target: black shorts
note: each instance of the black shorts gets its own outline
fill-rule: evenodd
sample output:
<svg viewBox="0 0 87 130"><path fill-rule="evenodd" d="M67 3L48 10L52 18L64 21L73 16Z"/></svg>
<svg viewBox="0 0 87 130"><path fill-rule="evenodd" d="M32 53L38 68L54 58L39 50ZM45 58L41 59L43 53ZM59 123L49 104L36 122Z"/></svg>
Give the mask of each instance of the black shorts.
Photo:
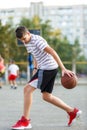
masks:
<svg viewBox="0 0 87 130"><path fill-rule="evenodd" d="M55 79L56 76L58 71L58 67L57 69L51 70L41 70L39 69L36 73L31 79L28 83L33 87L35 88L39 88L41 91L42 92L47 92L51 93L52 92Z"/></svg>

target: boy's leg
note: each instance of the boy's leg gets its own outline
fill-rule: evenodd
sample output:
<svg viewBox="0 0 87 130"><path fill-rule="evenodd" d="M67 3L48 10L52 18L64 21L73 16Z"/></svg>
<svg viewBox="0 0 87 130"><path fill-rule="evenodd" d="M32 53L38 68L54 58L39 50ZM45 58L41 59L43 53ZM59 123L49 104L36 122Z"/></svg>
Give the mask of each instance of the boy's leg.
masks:
<svg viewBox="0 0 87 130"><path fill-rule="evenodd" d="M66 111L66 112L70 112L73 111L73 108L68 105L62 101L62 100L57 97L52 95L52 94L47 92L43 92L42 95L43 99L48 102Z"/></svg>
<svg viewBox="0 0 87 130"><path fill-rule="evenodd" d="M42 95L44 100L62 109L66 111L69 117L68 126L72 125L73 121L79 117L81 115L82 111L77 108L73 108L68 105L65 103L60 99L47 92L43 92Z"/></svg>
<svg viewBox="0 0 87 130"><path fill-rule="evenodd" d="M12 80L9 80L10 87L13 88L13 84Z"/></svg>
<svg viewBox="0 0 87 130"><path fill-rule="evenodd" d="M13 88L16 89L17 89L17 86L16 79L14 80L12 80Z"/></svg>
<svg viewBox="0 0 87 130"><path fill-rule="evenodd" d="M23 130L21 129L31 128L32 127L30 121L29 117L30 115L30 111L32 103L32 95L35 89L37 88L38 79L37 75L38 77L38 71L31 79L24 88L24 108L23 115L20 120L17 121L15 125L12 126L12 129L19 129Z"/></svg>
<svg viewBox="0 0 87 130"><path fill-rule="evenodd" d="M33 87L28 84L28 85L25 86L24 91L24 117L27 119L29 119L30 110L32 103L32 96L33 92L36 88Z"/></svg>
<svg viewBox="0 0 87 130"><path fill-rule="evenodd" d="M30 109L32 104L32 96L33 92L35 89L33 86L32 88L29 84L25 86L24 91L24 110L23 115L20 120L17 121L16 124L15 123L12 127L12 129L18 130L19 129L23 130L22 129L24 130L26 128L27 129L28 128L32 128L29 117L30 113Z"/></svg>

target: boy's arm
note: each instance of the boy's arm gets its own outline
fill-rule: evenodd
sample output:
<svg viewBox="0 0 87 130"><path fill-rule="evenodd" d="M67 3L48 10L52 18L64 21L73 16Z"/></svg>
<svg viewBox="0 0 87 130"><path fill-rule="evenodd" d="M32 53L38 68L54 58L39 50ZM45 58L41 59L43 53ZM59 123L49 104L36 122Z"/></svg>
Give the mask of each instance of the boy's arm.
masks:
<svg viewBox="0 0 87 130"><path fill-rule="evenodd" d="M39 69L38 68L38 65L36 60L35 57L33 61L34 67L35 68Z"/></svg>
<svg viewBox="0 0 87 130"><path fill-rule="evenodd" d="M38 66L36 59L34 57L33 62L34 67L33 74L33 75L37 72Z"/></svg>
<svg viewBox="0 0 87 130"><path fill-rule="evenodd" d="M72 71L66 69L62 62L60 58L54 49L49 46L48 46L43 50L45 51L51 55L52 55L52 56L60 67L62 71L62 75L64 75L64 73L68 74L69 76L73 75Z"/></svg>
<svg viewBox="0 0 87 130"><path fill-rule="evenodd" d="M15 64L17 68L16 73L17 73L17 77L18 79L20 74L19 67L19 66Z"/></svg>

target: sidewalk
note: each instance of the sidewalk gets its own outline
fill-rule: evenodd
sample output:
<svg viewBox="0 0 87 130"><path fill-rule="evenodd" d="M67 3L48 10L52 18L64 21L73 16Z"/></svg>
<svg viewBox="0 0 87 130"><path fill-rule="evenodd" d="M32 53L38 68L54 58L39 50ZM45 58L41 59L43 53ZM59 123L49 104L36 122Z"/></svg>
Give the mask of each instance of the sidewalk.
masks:
<svg viewBox="0 0 87 130"><path fill-rule="evenodd" d="M53 94L57 96L63 100L68 104L72 106L75 106L79 108L83 111L83 113L78 121L73 124L73 126L69 127L66 126L67 122L67 114L62 110L49 104L42 100L40 91L38 90L35 91L33 95L33 102L31 112L31 121L33 128L30 130L86 130L87 128L87 86L78 86L75 88L71 90L68 90L60 86L55 85L54 89ZM12 125L19 119L22 113L23 105L23 86L19 86L17 90L10 89L10 87L8 86L3 86L2 90L1 88L0 91L0 130L10 130Z"/></svg>

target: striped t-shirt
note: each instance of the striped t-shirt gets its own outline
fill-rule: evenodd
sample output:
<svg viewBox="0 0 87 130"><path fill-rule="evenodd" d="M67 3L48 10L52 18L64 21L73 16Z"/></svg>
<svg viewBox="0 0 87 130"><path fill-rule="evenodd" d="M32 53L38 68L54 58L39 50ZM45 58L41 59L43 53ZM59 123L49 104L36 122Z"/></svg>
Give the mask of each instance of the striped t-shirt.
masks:
<svg viewBox="0 0 87 130"><path fill-rule="evenodd" d="M31 34L31 39L29 43L28 44L24 44L26 48L28 53L31 53L35 58L38 64L38 67L39 69L48 70L56 69L58 66L57 62L56 62L52 56L44 51L45 47L49 46L46 41L45 39L38 35Z"/></svg>

